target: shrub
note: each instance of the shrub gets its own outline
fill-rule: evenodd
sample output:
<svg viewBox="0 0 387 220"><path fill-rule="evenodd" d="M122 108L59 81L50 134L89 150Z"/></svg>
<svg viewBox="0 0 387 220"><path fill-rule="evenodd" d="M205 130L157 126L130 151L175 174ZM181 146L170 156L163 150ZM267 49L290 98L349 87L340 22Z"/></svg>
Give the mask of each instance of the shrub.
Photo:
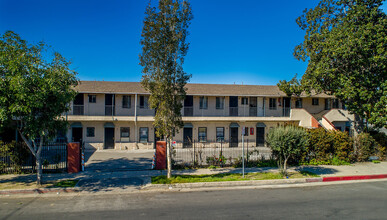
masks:
<svg viewBox="0 0 387 220"><path fill-rule="evenodd" d="M375 152L375 144L376 142L372 136L368 133L361 133L360 135L359 133L355 139L355 153L358 161L362 162L363 161L368 161L369 157L372 156L373 152Z"/></svg>
<svg viewBox="0 0 387 220"><path fill-rule="evenodd" d="M373 131L369 133L362 133L358 135L355 139L355 146L356 152L355 150L356 156L358 161L368 161L370 156L375 156L379 157L380 161L384 159L386 155L386 149L387 136L383 133L375 131Z"/></svg>
<svg viewBox="0 0 387 220"><path fill-rule="evenodd" d="M298 157L303 150L308 144L308 135L304 128L297 127L293 126L289 126L283 127L281 126L276 128L269 131L267 138L267 142L273 153L276 157L282 174L287 175L287 163L290 157Z"/></svg>
<svg viewBox="0 0 387 220"><path fill-rule="evenodd" d="M351 137L346 132L336 131L327 131L323 128L319 128L317 129L309 130L309 143L303 152L302 152L300 160L301 164L322 165L326 165L330 164L334 165L347 164L355 159L353 151L353 141Z"/></svg>

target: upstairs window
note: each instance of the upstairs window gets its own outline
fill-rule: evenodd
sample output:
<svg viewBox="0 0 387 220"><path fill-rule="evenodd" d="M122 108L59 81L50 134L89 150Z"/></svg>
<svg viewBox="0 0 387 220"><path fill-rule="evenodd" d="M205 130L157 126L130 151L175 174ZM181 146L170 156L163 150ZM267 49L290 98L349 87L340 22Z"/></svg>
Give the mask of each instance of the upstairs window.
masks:
<svg viewBox="0 0 387 220"><path fill-rule="evenodd" d="M200 109L207 109L208 107L208 97L201 96L200 99Z"/></svg>
<svg viewBox="0 0 387 220"><path fill-rule="evenodd" d="M312 105L318 106L319 104L319 99L317 98L312 98Z"/></svg>
<svg viewBox="0 0 387 220"><path fill-rule="evenodd" d="M124 95L122 99L122 108L131 108L131 96L125 95Z"/></svg>
<svg viewBox="0 0 387 220"><path fill-rule="evenodd" d="M325 110L330 110L331 108L331 100L329 99L325 99Z"/></svg>
<svg viewBox="0 0 387 220"><path fill-rule="evenodd" d="M302 99L300 98L298 98L295 103L295 107L298 108L302 108Z"/></svg>
<svg viewBox="0 0 387 220"><path fill-rule="evenodd" d="M223 97L216 97L216 109L224 109L224 102L225 98Z"/></svg>
<svg viewBox="0 0 387 220"><path fill-rule="evenodd" d="M337 108L335 109L339 108L339 100L337 99L333 99L332 104L332 108Z"/></svg>
<svg viewBox="0 0 387 220"><path fill-rule="evenodd" d="M89 103L96 103L96 95L88 95Z"/></svg>
<svg viewBox="0 0 387 220"><path fill-rule="evenodd" d="M140 96L140 108L147 109L148 109L148 97L144 96Z"/></svg>
<svg viewBox="0 0 387 220"><path fill-rule="evenodd" d="M207 140L207 128L205 127L199 127L198 130L198 136L199 142L206 142Z"/></svg>
<svg viewBox="0 0 387 220"><path fill-rule="evenodd" d="M274 98L270 98L269 101L269 109L272 110L276 110L276 99Z"/></svg>
<svg viewBox="0 0 387 220"><path fill-rule="evenodd" d="M241 104L244 105L248 105L248 98L246 97L242 97L241 100Z"/></svg>

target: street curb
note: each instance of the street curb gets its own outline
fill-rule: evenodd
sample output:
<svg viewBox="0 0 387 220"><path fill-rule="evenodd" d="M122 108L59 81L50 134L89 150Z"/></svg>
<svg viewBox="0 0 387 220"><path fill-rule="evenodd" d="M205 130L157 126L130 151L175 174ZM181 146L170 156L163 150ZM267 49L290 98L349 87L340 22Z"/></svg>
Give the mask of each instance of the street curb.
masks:
<svg viewBox="0 0 387 220"><path fill-rule="evenodd" d="M323 182L340 181L357 180L361 180L376 179L380 179L387 178L387 174L380 174L378 175L367 175L349 176L343 176L327 177L323 177L322 180Z"/></svg>
<svg viewBox="0 0 387 220"><path fill-rule="evenodd" d="M158 190L171 189L188 189L200 188L223 187L228 187L251 186L258 186L273 185L290 184L311 183L322 182L345 181L359 180L382 179L387 178L387 174L382 174L378 175L368 175L352 176L330 177L307 178L295 179L285 179L263 180L239 181L212 182L187 183L167 184L147 184L140 189L145 190L155 190L160 189Z"/></svg>
<svg viewBox="0 0 387 220"><path fill-rule="evenodd" d="M21 194L38 194L57 193L74 193L81 192L82 190L78 188L72 187L70 188L44 188L34 189L16 190L0 190L0 195Z"/></svg>
<svg viewBox="0 0 387 220"><path fill-rule="evenodd" d="M294 184L312 182L321 182L323 178L302 178L298 179L283 179L261 180L238 181L211 182L207 182L189 183L164 184L147 184L140 189L145 190L170 189L185 189L190 188L188 189L196 188L221 187L225 187L248 186L258 186L269 185L290 184Z"/></svg>

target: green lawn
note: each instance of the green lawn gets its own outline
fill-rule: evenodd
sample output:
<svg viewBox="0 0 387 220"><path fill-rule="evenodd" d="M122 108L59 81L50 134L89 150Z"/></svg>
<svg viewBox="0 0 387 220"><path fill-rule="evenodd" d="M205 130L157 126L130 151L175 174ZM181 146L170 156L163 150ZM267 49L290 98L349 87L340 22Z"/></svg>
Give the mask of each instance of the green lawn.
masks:
<svg viewBox="0 0 387 220"><path fill-rule="evenodd" d="M183 183L206 182L232 181L260 180L279 179L283 179L283 176L278 173L272 173L266 172L268 173L246 173L244 179L241 174L236 174L226 173L222 174L200 175L174 175L169 179L166 178L166 176L155 176L151 178L152 184L166 184ZM289 178L301 178L316 177L320 177L313 173L305 171L300 171L302 172L297 172L289 173Z"/></svg>
<svg viewBox="0 0 387 220"><path fill-rule="evenodd" d="M49 181L45 182L40 186L36 185L36 181L30 182L24 182L12 181L4 182L0 183L0 190L19 190L28 189L47 188L56 188L73 187L77 184L79 180L62 180L60 181Z"/></svg>

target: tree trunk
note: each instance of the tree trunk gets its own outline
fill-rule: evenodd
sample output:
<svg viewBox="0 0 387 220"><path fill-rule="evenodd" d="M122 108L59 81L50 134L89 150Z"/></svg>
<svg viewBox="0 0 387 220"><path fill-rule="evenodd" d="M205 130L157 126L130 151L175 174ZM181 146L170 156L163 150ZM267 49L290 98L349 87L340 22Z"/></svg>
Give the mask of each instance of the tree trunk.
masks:
<svg viewBox="0 0 387 220"><path fill-rule="evenodd" d="M41 185L42 183L42 165L40 151L38 151L36 155L36 161L37 177L37 185Z"/></svg>
<svg viewBox="0 0 387 220"><path fill-rule="evenodd" d="M167 138L167 177L168 179L171 178L171 172L172 168L171 159L171 147L170 138Z"/></svg>

